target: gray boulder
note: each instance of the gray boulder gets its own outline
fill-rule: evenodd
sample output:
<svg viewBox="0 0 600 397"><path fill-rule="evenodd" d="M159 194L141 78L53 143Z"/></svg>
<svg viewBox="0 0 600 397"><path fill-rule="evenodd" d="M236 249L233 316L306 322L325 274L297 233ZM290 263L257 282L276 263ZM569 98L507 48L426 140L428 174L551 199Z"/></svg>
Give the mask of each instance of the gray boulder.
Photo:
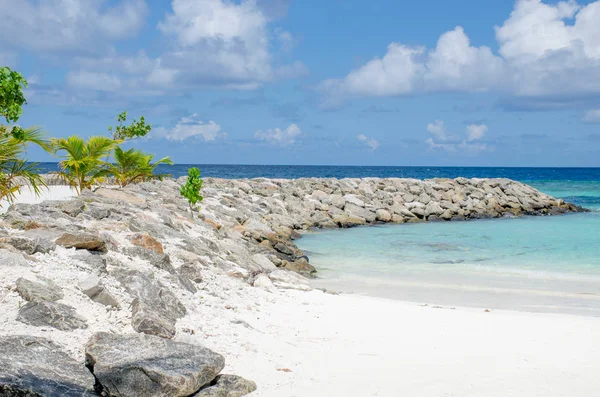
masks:
<svg viewBox="0 0 600 397"><path fill-rule="evenodd" d="M19 236L15 236L8 239L8 243L19 250L24 252L27 254L32 255L36 253L48 253L56 248L56 244L51 241L47 239L41 238L30 238Z"/></svg>
<svg viewBox="0 0 600 397"><path fill-rule="evenodd" d="M55 301L62 299L64 295L60 286L59 286L51 280L43 278L39 278L41 282L37 282L22 278L16 280L16 290L22 298L30 302Z"/></svg>
<svg viewBox="0 0 600 397"><path fill-rule="evenodd" d="M132 326L136 332L157 336L162 338L171 339L176 335L175 319L169 317L157 311L146 303L137 298L132 303Z"/></svg>
<svg viewBox="0 0 600 397"><path fill-rule="evenodd" d="M76 397L90 397L98 395L93 391L94 378L82 363L76 362L63 352L61 346L47 339L25 335L19 336L0 336L0 343L0 396L30 397L47 396Z"/></svg>
<svg viewBox="0 0 600 397"><path fill-rule="evenodd" d="M127 396L146 397L171 396L176 397L190 396L206 385L211 383L225 365L224 357L202 346L172 341L154 336L141 334L120 335L107 333L97 333L90 338L85 347L86 364L96 378L98 389L109 396Z"/></svg>
<svg viewBox="0 0 600 397"><path fill-rule="evenodd" d="M30 302L23 306L18 312L17 321L34 326L47 326L66 331L70 331L76 329L82 329L87 328L87 324L85 320L78 315L73 307L61 303L44 301L42 302Z"/></svg>
<svg viewBox="0 0 600 397"><path fill-rule="evenodd" d="M256 383L235 375L220 375L215 378L211 385L200 390L194 397L241 397L253 392L257 389Z"/></svg>
<svg viewBox="0 0 600 397"><path fill-rule="evenodd" d="M21 253L16 252L12 252L5 249L0 249L0 266L13 267L19 266L23 266L27 267L31 265L29 263Z"/></svg>
<svg viewBox="0 0 600 397"><path fill-rule="evenodd" d="M85 203L79 200L70 200L62 203L58 206L62 212L73 217L76 217L84 211L85 207Z"/></svg>

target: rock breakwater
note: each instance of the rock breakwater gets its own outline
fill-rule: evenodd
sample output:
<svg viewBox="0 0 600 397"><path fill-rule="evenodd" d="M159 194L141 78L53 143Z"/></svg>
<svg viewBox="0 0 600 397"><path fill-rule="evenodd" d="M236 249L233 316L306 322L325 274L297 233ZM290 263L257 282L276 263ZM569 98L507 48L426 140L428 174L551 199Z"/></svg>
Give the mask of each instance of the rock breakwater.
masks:
<svg viewBox="0 0 600 397"><path fill-rule="evenodd" d="M283 289L309 290L315 268L293 242L303 230L314 228L337 228L370 224L460 220L523 215L551 215L584 210L520 183L504 179L437 179L424 181L403 179L309 179L287 180L264 179L242 180L206 179L200 216L190 217L187 202L178 195L183 178L138 184L122 189L105 187L84 193L70 201L46 201L39 204L14 204L0 220L0 281L2 288L0 311L2 358L9 363L13 356L22 362L39 362L26 373L13 364L0 368L0 392L45 394L53 387L72 391L70 395L91 395L94 386L106 394L128 395L133 384L144 384L144 395L243 395L254 390L255 384L235 375L218 375L224 365L218 340L229 336L231 327L253 328L240 317L240 307L249 312L260 311L260 303ZM43 363L49 357L56 361L60 376L53 380L52 368ZM206 331L208 324L227 332L224 337ZM214 344L217 354L201 346L205 343ZM84 356L94 376L85 370Z"/></svg>

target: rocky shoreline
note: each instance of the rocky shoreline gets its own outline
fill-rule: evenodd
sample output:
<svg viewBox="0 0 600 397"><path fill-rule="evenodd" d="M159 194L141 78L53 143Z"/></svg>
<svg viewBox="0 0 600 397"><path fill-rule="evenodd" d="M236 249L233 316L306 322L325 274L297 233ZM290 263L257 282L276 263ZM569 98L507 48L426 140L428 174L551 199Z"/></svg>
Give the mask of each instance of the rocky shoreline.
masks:
<svg viewBox="0 0 600 397"><path fill-rule="evenodd" d="M292 241L311 228L338 228L371 224L461 220L528 215L552 215L585 210L546 195L526 185L505 179L435 179L426 181L390 178L342 179L315 178L292 180L268 179L236 180L206 178L201 211L193 216L178 191L184 179L140 183L123 189L101 188L68 201L47 201L40 204L14 204L0 220L1 321L0 394L9 396L27 393L46 395L58 390L65 396L105 395L242 396L255 390L255 383L233 375L219 375L227 363L223 356L201 346L208 337L200 322L227 319L230 328L251 326L236 317L236 308L227 302L247 302L247 310L259 310L251 299L268 299L286 289L310 290L310 278L317 271Z"/></svg>

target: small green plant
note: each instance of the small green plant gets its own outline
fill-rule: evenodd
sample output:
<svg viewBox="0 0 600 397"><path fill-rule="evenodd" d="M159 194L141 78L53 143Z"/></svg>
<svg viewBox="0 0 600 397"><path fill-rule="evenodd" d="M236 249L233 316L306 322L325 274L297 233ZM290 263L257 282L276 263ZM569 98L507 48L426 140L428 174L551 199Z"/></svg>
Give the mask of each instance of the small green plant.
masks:
<svg viewBox="0 0 600 397"><path fill-rule="evenodd" d="M180 194L188 200L189 206L192 213L192 219L193 217L193 210L197 203L203 200L203 197L199 194L202 187L203 181L200 177L200 171L197 167L193 167L188 169L188 178L185 184L180 189Z"/></svg>
<svg viewBox="0 0 600 397"><path fill-rule="evenodd" d="M143 137L149 133L151 129L151 125L145 123L145 119L143 115L138 122L135 118L130 126L125 126L124 124L127 119L127 112L125 111L118 115L117 120L118 125L113 129L112 126L108 128L109 132L112 134L113 140L123 140L134 139L139 137Z"/></svg>

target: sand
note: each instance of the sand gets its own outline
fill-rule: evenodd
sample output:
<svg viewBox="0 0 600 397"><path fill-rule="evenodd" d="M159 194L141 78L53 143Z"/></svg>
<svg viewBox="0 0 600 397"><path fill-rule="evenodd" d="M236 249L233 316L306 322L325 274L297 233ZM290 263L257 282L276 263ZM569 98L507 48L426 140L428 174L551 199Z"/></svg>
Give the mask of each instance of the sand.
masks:
<svg viewBox="0 0 600 397"><path fill-rule="evenodd" d="M281 290L273 292L251 287L237 279L206 269L202 290L193 295L185 291L180 298L192 310L177 323L177 340L202 344L224 355L227 361L225 372L234 373L255 381L259 387L252 397L380 397L499 396L550 397L594 396L600 389L600 343L600 318L559 314L549 314L494 310L486 313L485 308L435 307L435 302L415 303L353 295L332 295L316 290L309 292ZM132 332L127 310L111 311L89 300L77 287L77 281L89 274L89 270L73 259L74 251L58 247L59 261L55 256L36 254L37 262L30 267L5 267L0 282L0 328L2 334L28 333L50 338L62 344L73 357L83 361L83 344L96 331ZM36 274L62 281L65 294L64 303L74 306L88 321L89 329L65 332L43 327L28 327L14 320L22 300L12 288L15 279L20 276L34 279ZM67 199L73 195L67 187L52 187L45 198ZM106 287L125 304L131 299L114 283ZM18 201L36 202L24 193Z"/></svg>
<svg viewBox="0 0 600 397"><path fill-rule="evenodd" d="M36 204L48 200L65 200L77 196L76 190L68 186L50 186L46 188L42 188L39 196L34 194L34 192L28 187L22 188L20 192L16 194L16 203ZM5 214L10 204L4 199L0 201L0 214Z"/></svg>

